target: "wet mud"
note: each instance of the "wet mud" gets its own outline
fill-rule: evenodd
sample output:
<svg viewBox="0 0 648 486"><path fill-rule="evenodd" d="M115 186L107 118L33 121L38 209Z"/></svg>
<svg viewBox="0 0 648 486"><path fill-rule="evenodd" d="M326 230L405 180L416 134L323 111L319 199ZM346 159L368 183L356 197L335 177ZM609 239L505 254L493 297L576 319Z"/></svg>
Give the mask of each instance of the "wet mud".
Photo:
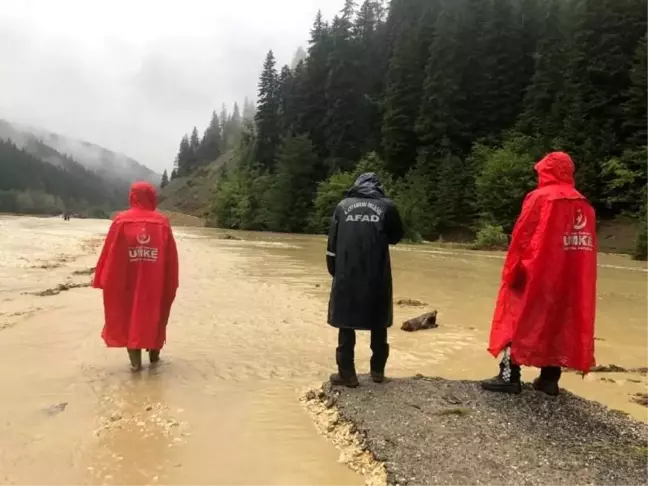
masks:
<svg viewBox="0 0 648 486"><path fill-rule="evenodd" d="M353 471L344 464L349 461L316 428L298 400L302 390L324 380L333 369L337 332L325 323L330 279L325 266L325 240L320 237L247 233L197 228L175 228L181 263L180 288L172 313L161 364L132 376L125 349L106 349L99 335L104 321L101 292L87 288L109 222L74 219L64 224L59 220L2 217L0 221L0 375L3 390L0 411L0 483L9 484L361 484L371 463ZM498 362L484 351L502 263L502 254L442 250L430 245L403 246L392 251L395 298L435 303L443 325L431 332L405 333L394 327L390 332L391 354L386 373L396 379L421 373L455 379L478 379L496 372ZM646 268L620 256L601 256L597 332L597 361L632 369L646 364ZM640 420L646 420L646 408L631 399L647 389L646 374L603 372L587 375L565 374L561 384L572 392L623 411ZM358 332L356 359L359 374L369 368L369 336ZM396 304L393 319L400 323L426 310ZM81 286L38 298L35 293L69 284ZM538 371L524 369L523 379L530 381Z"/></svg>

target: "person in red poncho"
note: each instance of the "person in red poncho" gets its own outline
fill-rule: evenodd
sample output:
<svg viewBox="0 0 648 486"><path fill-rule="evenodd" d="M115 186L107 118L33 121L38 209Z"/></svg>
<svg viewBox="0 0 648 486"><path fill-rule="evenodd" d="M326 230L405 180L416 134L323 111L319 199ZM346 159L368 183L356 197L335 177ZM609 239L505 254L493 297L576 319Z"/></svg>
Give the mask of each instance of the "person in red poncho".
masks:
<svg viewBox="0 0 648 486"><path fill-rule="evenodd" d="M157 196L155 188L149 182L137 182L132 185L129 198L131 208L115 217L105 241L95 272L93 287L103 289L105 320L102 337L108 347L126 347L130 358L132 371L139 371L142 365L141 350L147 348L152 365L159 360L159 353L165 343L167 323L178 285L178 259L176 245L168 219L157 211Z"/></svg>
<svg viewBox="0 0 648 486"><path fill-rule="evenodd" d="M539 180L538 187L526 196L521 213L515 225L502 276L502 280L492 324L488 351L495 357L504 352L499 375L482 383L483 388L492 391L515 393L521 392L520 365L542 368L540 375L534 382L534 388L552 395L558 394L562 367L588 372L594 364L594 329L596 294L597 250L595 211L585 198L574 187L574 165L569 154L554 151L535 165Z"/></svg>

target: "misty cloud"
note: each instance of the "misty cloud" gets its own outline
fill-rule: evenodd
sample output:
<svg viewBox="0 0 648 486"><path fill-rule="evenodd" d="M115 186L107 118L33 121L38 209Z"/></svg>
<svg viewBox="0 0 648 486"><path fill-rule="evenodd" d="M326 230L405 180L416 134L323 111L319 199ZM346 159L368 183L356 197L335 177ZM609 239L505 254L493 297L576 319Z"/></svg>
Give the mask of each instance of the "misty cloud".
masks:
<svg viewBox="0 0 648 486"><path fill-rule="evenodd" d="M307 44L310 27L319 7L329 19L342 7L343 0L263 0L211 1L207 0L156 2L148 0L98 0L91 2L79 0L4 0L0 17L0 118L33 125L98 144L130 156L157 171L171 167L181 135L196 125L202 133L213 110L256 95L258 76L267 50L272 48L281 64L289 63L296 49Z"/></svg>

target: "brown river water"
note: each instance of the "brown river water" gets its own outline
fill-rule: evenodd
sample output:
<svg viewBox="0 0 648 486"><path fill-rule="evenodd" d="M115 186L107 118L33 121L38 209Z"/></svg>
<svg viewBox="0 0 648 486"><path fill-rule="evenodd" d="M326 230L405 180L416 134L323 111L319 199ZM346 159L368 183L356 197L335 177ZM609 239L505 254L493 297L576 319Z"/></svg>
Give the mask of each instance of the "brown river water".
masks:
<svg viewBox="0 0 648 486"><path fill-rule="evenodd" d="M94 266L108 222L96 221L2 217L0 227L0 484L362 484L363 479L338 461L339 453L318 433L297 399L304 390L325 380L333 369L336 332L325 323L330 280L324 262L325 242L321 237L229 232L242 240L220 240L221 230L175 228L181 260L181 284L171 318L161 366L136 375L129 373L126 351L106 349L100 337L103 320L101 292L79 287L50 297L33 295L67 282L86 284L90 275L74 275ZM392 376L435 375L450 378L478 379L495 375L498 363L484 351L502 263L502 254L441 249L430 245L399 245L393 249L394 299L416 299L430 304L425 308L395 306L395 325L390 335L392 350L387 372ZM597 331L597 362L630 368L647 366L647 267L619 255L600 255ZM619 373L565 374L562 383L564 388L647 421L646 408L631 401L632 394L647 392L646 375ZM401 332L399 323L428 309L438 309L440 328L416 333ZM356 359L359 374L368 371L368 336L360 332ZM537 372L526 368L522 377L530 381Z"/></svg>

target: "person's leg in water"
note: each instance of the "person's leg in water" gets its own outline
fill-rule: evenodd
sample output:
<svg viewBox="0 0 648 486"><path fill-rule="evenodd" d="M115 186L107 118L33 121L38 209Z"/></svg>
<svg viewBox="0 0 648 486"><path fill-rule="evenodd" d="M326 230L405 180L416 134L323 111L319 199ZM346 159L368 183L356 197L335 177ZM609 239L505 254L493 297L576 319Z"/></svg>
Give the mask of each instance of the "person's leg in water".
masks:
<svg viewBox="0 0 648 486"><path fill-rule="evenodd" d="M336 350L336 360L338 369L338 373L330 375L330 382L334 385L341 385L353 388L358 386L359 384L355 369L354 354L356 339L355 330L342 328L338 330L338 346Z"/></svg>
<svg viewBox="0 0 648 486"><path fill-rule="evenodd" d="M370 344L372 352L370 363L370 372L372 380L377 383L382 383L385 378L385 368L387 360L389 356L389 345L387 341L387 328L380 328L371 331L371 340Z"/></svg>
<svg viewBox="0 0 648 486"><path fill-rule="evenodd" d="M483 389L490 391L516 394L521 392L521 370L520 366L512 361L510 354L510 346L504 350L504 355L500 363L500 373L495 377L491 379L482 381L481 385Z"/></svg>
<svg viewBox="0 0 648 486"><path fill-rule="evenodd" d="M142 349L127 349L131 365L131 372L139 372L142 368Z"/></svg>
<svg viewBox="0 0 648 486"><path fill-rule="evenodd" d="M559 394L559 384L558 386L562 371L560 367L556 366L549 366L541 368L540 376L534 380L533 385L534 389L545 393L552 396L555 396Z"/></svg>

